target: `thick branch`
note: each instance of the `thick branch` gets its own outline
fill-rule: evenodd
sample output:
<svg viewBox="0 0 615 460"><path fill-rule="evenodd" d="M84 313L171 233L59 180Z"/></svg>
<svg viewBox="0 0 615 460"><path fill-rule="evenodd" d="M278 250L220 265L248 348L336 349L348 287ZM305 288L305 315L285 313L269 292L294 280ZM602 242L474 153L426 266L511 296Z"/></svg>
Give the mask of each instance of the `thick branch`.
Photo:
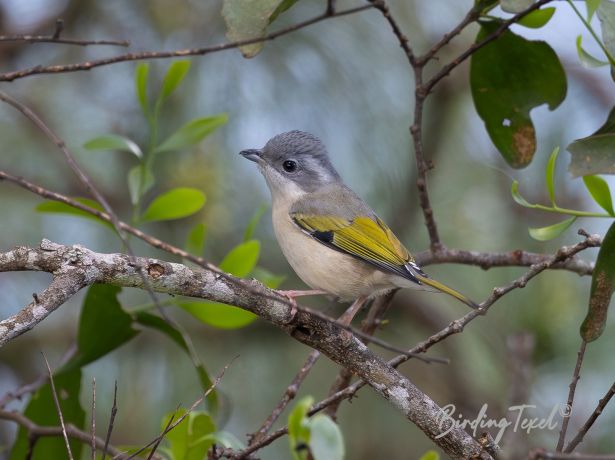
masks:
<svg viewBox="0 0 615 460"><path fill-rule="evenodd" d="M483 455L479 444L463 430L454 429L440 438L436 438L442 431L440 424L441 410L431 399L395 369L373 353L358 339L337 324L302 310L293 315L292 308L285 302L263 298L270 291L256 280L243 280L251 289L244 287L243 283L234 283L209 271L191 269L183 265L149 258L136 258L137 265L145 268L151 288L156 291L177 295L196 297L237 306L252 312L282 329L297 340L321 352L337 363L348 368L366 382L417 426L452 458L465 458ZM78 273L74 286L56 286L62 293L62 298L67 299L85 284L104 283L120 286L144 288L144 282L131 258L122 254L99 254L80 246L63 246L44 240L39 248L19 248L0 255L0 271L36 270L54 273ZM18 330L22 332L31 328L49 313L45 310L46 314L25 318L29 321ZM5 343L16 335L15 328L1 331L0 344Z"/></svg>

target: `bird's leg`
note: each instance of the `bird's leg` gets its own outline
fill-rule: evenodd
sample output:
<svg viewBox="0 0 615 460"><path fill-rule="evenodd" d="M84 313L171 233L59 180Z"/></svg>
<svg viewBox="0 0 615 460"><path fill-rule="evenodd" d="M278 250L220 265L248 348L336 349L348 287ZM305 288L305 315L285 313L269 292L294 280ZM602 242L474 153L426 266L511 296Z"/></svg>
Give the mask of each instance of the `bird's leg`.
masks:
<svg viewBox="0 0 615 460"><path fill-rule="evenodd" d="M351 323L354 317L363 306L367 300L367 296L361 296L356 299L346 311L338 318L337 322L344 326L349 326Z"/></svg>
<svg viewBox="0 0 615 460"><path fill-rule="evenodd" d="M295 299L297 297L305 296L320 295L329 294L328 292L321 290L276 290L277 293L287 298L291 305L291 318L290 322L293 320L297 312L297 303Z"/></svg>

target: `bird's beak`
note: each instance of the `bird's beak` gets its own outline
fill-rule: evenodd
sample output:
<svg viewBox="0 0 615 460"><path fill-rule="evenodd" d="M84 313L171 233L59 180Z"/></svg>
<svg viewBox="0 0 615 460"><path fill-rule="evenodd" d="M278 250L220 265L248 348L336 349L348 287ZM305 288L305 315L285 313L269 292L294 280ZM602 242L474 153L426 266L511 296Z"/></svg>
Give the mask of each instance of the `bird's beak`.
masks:
<svg viewBox="0 0 615 460"><path fill-rule="evenodd" d="M260 163L262 160L262 151L258 149L247 149L249 150L244 150L240 152L240 154L249 160L254 161L252 162Z"/></svg>

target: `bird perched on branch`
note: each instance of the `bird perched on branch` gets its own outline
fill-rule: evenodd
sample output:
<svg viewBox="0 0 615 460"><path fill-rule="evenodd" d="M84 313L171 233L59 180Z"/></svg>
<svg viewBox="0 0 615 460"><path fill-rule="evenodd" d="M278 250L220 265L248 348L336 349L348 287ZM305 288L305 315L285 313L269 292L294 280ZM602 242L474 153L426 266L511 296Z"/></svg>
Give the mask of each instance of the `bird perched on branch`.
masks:
<svg viewBox="0 0 615 460"><path fill-rule="evenodd" d="M427 276L415 262L411 254L373 210L344 183L330 161L325 147L319 139L307 132L291 131L272 137L262 149L243 150L239 154L256 163L265 178L272 195L272 217L275 234L286 259L300 278L314 290L310 291L280 291L294 303L294 298L301 295L330 294L344 301L354 300L354 312L358 310L367 299L397 288L409 288L445 292L473 308L478 306L462 294Z"/></svg>

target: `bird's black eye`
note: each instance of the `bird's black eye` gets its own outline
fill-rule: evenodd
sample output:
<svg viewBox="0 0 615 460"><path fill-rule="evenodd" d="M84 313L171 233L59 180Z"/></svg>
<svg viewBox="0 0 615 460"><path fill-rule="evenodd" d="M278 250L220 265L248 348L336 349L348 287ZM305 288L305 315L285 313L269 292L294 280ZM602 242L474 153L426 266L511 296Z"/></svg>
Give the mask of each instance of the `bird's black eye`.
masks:
<svg viewBox="0 0 615 460"><path fill-rule="evenodd" d="M297 165L296 161L292 160L287 160L283 162L282 166L285 171L291 173L297 170Z"/></svg>

